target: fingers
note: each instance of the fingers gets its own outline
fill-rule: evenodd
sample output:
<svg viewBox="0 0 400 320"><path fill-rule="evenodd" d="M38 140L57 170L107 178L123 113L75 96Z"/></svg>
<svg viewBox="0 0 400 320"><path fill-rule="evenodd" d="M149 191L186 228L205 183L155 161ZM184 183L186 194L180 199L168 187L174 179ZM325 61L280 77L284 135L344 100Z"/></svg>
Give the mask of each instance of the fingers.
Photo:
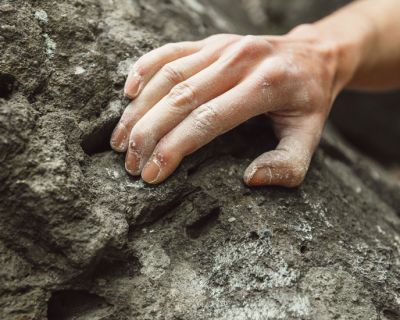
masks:
<svg viewBox="0 0 400 320"><path fill-rule="evenodd" d="M199 52L193 54L176 60L165 65L149 82L144 88L138 97L128 105L123 114L111 137L110 143L112 148L118 152L122 152L126 151L128 145L130 132L139 119L163 97L168 94L173 86L195 74L217 59L210 54Z"/></svg>
<svg viewBox="0 0 400 320"><path fill-rule="evenodd" d="M167 44L150 52L139 58L130 71L124 88L125 95L132 99L138 95L139 93L150 80L160 69L164 65L179 58L189 55L199 50L202 46L202 42L184 42Z"/></svg>
<svg viewBox="0 0 400 320"><path fill-rule="evenodd" d="M132 174L138 175L153 151L158 141L187 117L195 108L234 87L242 77L243 73L243 66L237 65L227 69L224 63L216 62L187 80L174 87L167 96L145 114L134 127L131 132L129 145L126 160L126 170Z"/></svg>
<svg viewBox="0 0 400 320"><path fill-rule="evenodd" d="M194 53L167 63L163 66L154 66L159 71L147 82L143 80L143 85L146 84L137 98L129 104L121 118L112 135L110 143L112 148L118 152L122 152L126 151L129 139L129 133L138 120L163 97L178 83L185 80L213 63L222 54L223 50L237 40L237 36L233 36L223 41L215 36L196 43L198 47L198 51ZM160 51L155 50L154 54L158 54L162 55L165 50L160 47ZM203 42L207 42L207 49L200 50ZM164 63L168 60L164 59L159 61L159 63ZM148 62L143 62L143 64L149 63L151 59L146 58ZM142 64L139 60L137 64ZM149 54L153 55L153 51Z"/></svg>
<svg viewBox="0 0 400 320"><path fill-rule="evenodd" d="M313 134L307 133L303 130L296 130L296 131L281 139L276 149L265 153L261 155L252 162L245 171L244 176L244 182L250 186L275 185L287 187L295 187L300 185L304 179L310 163L312 155L319 140L319 136L317 133Z"/></svg>
<svg viewBox="0 0 400 320"><path fill-rule="evenodd" d="M236 44L228 54L223 56L210 66L204 69L189 79L180 83L171 90L169 94L143 116L143 117L133 128L131 132L129 145L126 160L126 167L127 171L134 175L138 175L141 171L154 149L158 141L182 121L197 107L232 88L251 71L258 60L265 52L269 45L263 41L253 43L254 37L248 37ZM243 96L248 95L251 90L247 91L245 90L236 97L236 100L241 101ZM224 108L220 111L228 110L231 100L227 99L224 103ZM230 119L224 119L223 121L228 124L231 119L236 119L229 114ZM255 91L253 96L259 97L260 93ZM197 138L188 136L189 140ZM243 59L245 55L248 60ZM189 116L189 123L191 119Z"/></svg>
<svg viewBox="0 0 400 320"><path fill-rule="evenodd" d="M259 93L259 87L248 81L240 84L225 93L195 109L177 126L159 141L151 157L144 167L142 173L142 178L149 183L159 183L166 179L176 168L184 157L198 149L219 135L229 130L248 119L265 111L265 106L263 105L264 99Z"/></svg>

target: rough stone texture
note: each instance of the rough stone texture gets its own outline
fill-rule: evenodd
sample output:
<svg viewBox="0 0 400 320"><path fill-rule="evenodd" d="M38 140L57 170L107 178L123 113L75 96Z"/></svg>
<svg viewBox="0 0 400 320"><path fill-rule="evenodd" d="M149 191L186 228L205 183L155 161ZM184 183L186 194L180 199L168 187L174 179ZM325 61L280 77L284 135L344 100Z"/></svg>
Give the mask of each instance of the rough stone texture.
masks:
<svg viewBox="0 0 400 320"><path fill-rule="evenodd" d="M60 2L47 0L29 1L16 0L0 2L0 219L0 319L70 319L369 319L400 320L400 186L378 166L349 147L332 128L328 128L304 184L295 190L271 187L252 189L244 186L241 180L243 171L253 158L276 144L266 119L257 118L224 135L184 161L176 173L162 185L153 187L127 175L123 165L123 156L109 150L108 141L110 133L125 105L121 92L128 66L141 54L167 41L202 37L228 26L215 10L209 12L196 1L69 0Z"/></svg>

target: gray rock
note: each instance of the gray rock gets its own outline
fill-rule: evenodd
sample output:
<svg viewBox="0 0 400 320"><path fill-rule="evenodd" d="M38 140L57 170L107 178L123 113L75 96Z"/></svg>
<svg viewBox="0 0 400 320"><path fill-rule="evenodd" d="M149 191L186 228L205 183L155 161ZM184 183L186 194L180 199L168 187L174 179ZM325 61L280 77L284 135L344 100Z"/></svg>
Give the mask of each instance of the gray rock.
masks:
<svg viewBox="0 0 400 320"><path fill-rule="evenodd" d="M219 138L186 159L172 177L158 187L150 186L126 174L123 163L124 157L109 150L108 142L111 131L126 104L121 93L127 66L145 52L165 42L204 37L221 29L225 18L219 18L217 10L210 16L197 1L49 1L32 2L15 0L0 6L1 36L5 45L0 47L0 262L0 319L8 319L285 319L397 319L400 315L400 185L388 178L384 170L348 146L332 128L328 128L304 184L295 190L272 187L250 189L242 183L243 171L253 158L276 144L268 123L264 118L256 118Z"/></svg>

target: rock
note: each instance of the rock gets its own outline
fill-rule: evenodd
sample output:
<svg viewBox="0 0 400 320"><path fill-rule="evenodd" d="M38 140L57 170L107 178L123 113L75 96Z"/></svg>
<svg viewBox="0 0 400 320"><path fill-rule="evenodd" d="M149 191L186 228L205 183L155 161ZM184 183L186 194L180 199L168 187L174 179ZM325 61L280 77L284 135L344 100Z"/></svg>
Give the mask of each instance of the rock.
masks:
<svg viewBox="0 0 400 320"><path fill-rule="evenodd" d="M268 123L264 118L255 118L212 142L185 160L174 175L164 183L155 187L127 175L124 169L124 157L111 151L108 142L111 131L126 103L122 96L122 87L127 66L145 52L166 42L200 38L222 29L217 10L210 16L207 9L196 1L138 1L78 0L32 2L18 0L6 2L0 11L2 36L6 45L0 47L0 204L0 319L285 319L395 319L400 317L400 218L400 185L389 178L383 169L351 148L332 128L328 128L304 184L295 190L274 187L250 189L242 183L243 171L253 158L276 144ZM46 12L47 23L37 19L37 12ZM48 38L53 42L50 55Z"/></svg>

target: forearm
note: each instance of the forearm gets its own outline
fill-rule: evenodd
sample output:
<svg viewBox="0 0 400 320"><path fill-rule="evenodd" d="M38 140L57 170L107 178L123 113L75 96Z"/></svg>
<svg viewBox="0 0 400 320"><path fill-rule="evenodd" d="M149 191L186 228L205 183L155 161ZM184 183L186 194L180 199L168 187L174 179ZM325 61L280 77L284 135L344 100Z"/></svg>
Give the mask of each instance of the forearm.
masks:
<svg viewBox="0 0 400 320"><path fill-rule="evenodd" d="M386 90L400 88L400 0L360 0L349 5L310 26L320 40L332 44L338 57L337 78L339 90L345 87L364 90Z"/></svg>

